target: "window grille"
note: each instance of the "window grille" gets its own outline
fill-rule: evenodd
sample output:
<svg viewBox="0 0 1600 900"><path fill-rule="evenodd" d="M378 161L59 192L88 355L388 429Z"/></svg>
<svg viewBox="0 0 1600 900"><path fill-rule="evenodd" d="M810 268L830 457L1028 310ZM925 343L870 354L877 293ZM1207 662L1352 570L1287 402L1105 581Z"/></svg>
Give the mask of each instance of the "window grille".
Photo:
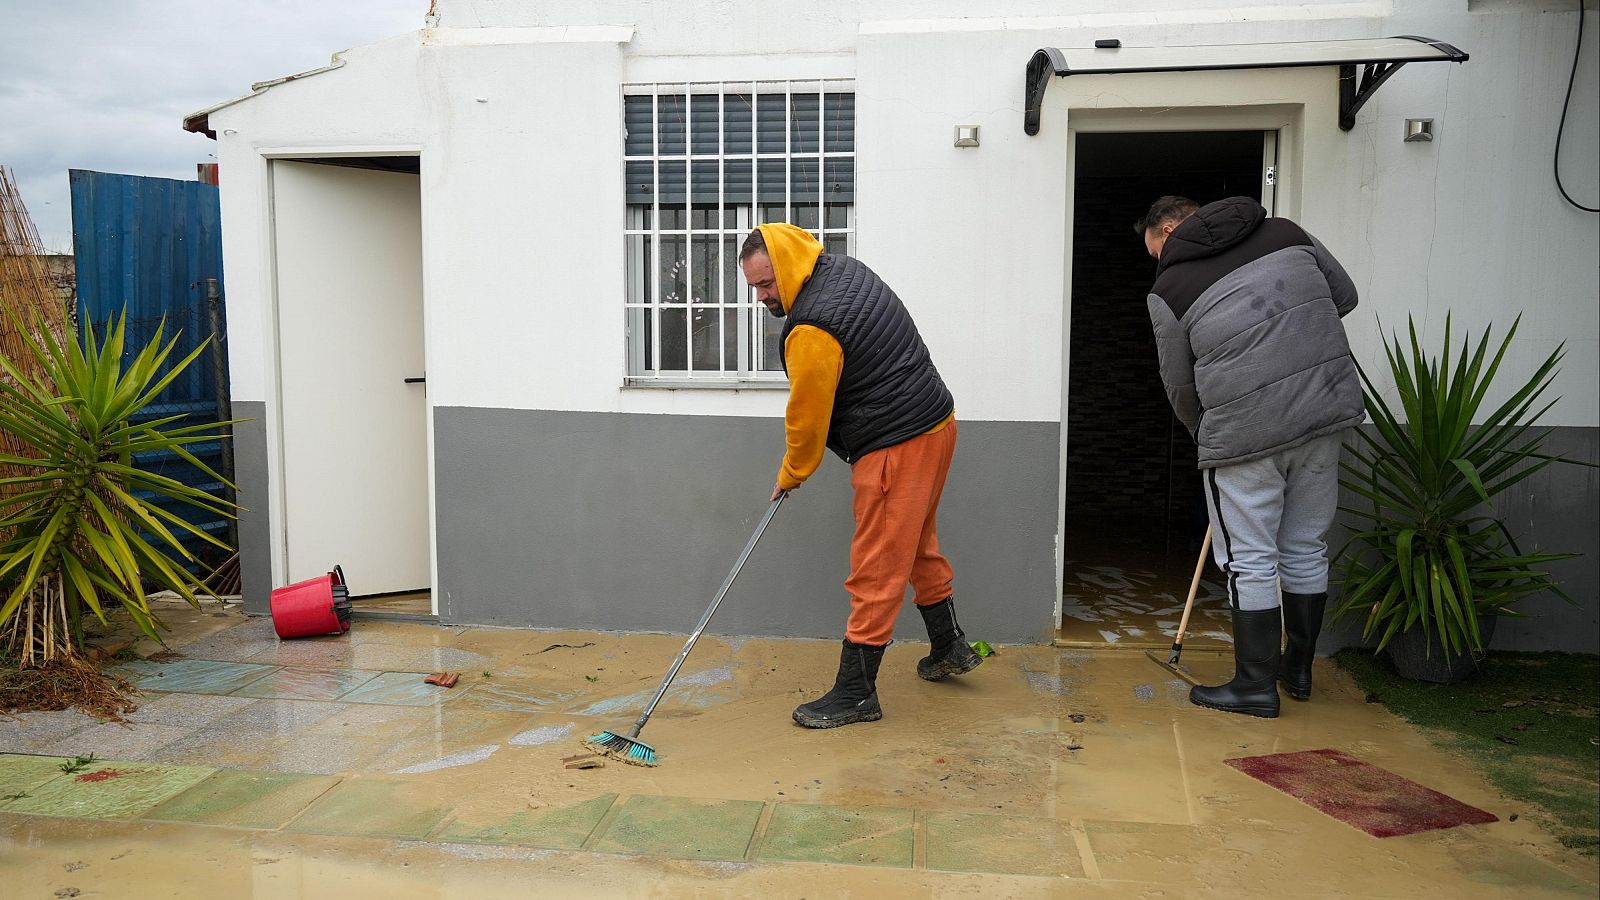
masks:
<svg viewBox="0 0 1600 900"><path fill-rule="evenodd" d="M758 223L789 222L812 231L831 253L854 251L854 92L848 81L632 85L625 88L623 102L626 203L626 333L629 382L719 385L744 381L782 381L778 342L783 323L766 312L744 281L737 254L745 235Z"/></svg>

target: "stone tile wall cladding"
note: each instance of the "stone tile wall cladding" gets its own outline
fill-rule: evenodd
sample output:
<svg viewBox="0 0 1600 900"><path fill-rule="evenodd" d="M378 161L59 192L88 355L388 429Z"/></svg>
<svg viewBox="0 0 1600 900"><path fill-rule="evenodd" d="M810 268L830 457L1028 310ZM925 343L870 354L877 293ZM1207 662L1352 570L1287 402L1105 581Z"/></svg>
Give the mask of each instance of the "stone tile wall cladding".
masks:
<svg viewBox="0 0 1600 900"><path fill-rule="evenodd" d="M1168 515L1178 528L1201 502L1194 443L1172 413L1158 373L1156 349L1145 300L1155 270L1130 226L1150 200L1171 188L1158 179L1079 178L1075 210L1068 414L1067 526L1069 530L1135 525L1164 529Z"/></svg>

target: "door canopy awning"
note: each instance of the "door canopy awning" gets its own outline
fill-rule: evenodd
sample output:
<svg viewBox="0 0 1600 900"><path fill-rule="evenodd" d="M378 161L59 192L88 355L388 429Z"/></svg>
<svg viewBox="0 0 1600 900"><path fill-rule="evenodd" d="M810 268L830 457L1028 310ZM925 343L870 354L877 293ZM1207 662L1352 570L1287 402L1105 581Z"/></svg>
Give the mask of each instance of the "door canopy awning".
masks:
<svg viewBox="0 0 1600 900"><path fill-rule="evenodd" d="M1386 80L1407 63L1439 61L1467 62L1468 54L1442 41L1409 35L1384 38L1254 44L1147 47L1041 48L1028 62L1025 79L1025 131L1029 136L1039 132L1042 100L1051 78L1056 76L1319 67L1339 67L1339 128L1351 130L1357 112ZM1118 44L1114 40L1096 44Z"/></svg>

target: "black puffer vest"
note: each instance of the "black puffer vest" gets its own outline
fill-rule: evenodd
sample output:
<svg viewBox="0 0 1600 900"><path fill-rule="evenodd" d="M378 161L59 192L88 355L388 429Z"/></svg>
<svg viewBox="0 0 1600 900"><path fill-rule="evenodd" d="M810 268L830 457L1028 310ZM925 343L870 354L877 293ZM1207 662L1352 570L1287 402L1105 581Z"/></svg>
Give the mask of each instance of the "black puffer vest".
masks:
<svg viewBox="0 0 1600 900"><path fill-rule="evenodd" d="M836 339L843 350L843 366L835 398L826 446L849 464L873 451L902 443L927 431L951 414L954 404L911 317L892 290L865 265L852 257L822 254L790 310L782 336L784 343L793 329L803 324L820 328Z"/></svg>

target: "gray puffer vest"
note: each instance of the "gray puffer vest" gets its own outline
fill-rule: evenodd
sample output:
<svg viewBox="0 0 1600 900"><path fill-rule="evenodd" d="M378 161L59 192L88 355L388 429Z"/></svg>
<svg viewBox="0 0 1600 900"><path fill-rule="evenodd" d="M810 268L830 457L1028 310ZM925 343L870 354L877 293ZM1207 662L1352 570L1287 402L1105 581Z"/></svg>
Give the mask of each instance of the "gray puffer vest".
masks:
<svg viewBox="0 0 1600 900"><path fill-rule="evenodd" d="M837 340L843 352L843 365L827 437L827 447L849 464L874 451L904 442L929 430L953 412L953 399L937 371L908 311L890 288L864 264L851 257L823 253L789 311L782 335L783 343L795 327L809 325L822 329Z"/></svg>
<svg viewBox="0 0 1600 900"><path fill-rule="evenodd" d="M1359 378L1340 319L1357 306L1357 291L1349 276L1323 245L1290 220L1266 217L1265 210L1251 198L1237 197L1209 204L1178 226L1169 236L1147 301L1157 341L1162 377L1175 412L1196 438L1201 469L1248 462L1361 423L1366 418Z"/></svg>

